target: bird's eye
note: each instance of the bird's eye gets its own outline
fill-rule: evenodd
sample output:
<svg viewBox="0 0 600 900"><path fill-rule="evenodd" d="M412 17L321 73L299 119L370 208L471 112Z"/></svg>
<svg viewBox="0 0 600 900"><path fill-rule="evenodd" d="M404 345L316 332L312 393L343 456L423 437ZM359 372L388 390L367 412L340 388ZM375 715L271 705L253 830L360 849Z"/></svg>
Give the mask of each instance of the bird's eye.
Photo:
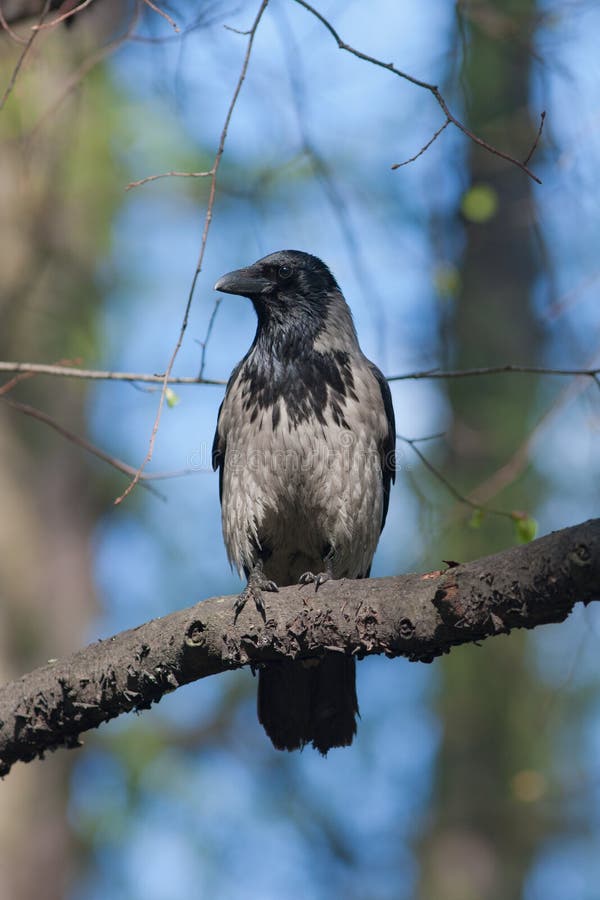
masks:
<svg viewBox="0 0 600 900"><path fill-rule="evenodd" d="M280 266L278 270L278 274L280 278L285 279L289 278L292 274L292 266L285 264Z"/></svg>

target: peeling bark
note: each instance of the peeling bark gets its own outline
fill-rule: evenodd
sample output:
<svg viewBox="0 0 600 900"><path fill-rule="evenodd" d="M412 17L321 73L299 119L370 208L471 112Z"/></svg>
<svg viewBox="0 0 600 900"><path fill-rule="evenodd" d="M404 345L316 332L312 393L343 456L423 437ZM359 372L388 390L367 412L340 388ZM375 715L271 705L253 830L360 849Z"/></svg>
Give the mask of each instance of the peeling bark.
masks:
<svg viewBox="0 0 600 900"><path fill-rule="evenodd" d="M428 662L459 644L478 641L511 630L564 621L577 602L600 600L600 518L545 536L537 541L443 571L367 580L326 582L317 593L293 586L268 597L268 618L264 624L256 610L247 607L234 624L233 597L216 597L89 646L62 661L51 662L0 689L0 774L6 775L16 760L28 761L56 747L78 747L81 733L125 712L143 709L183 684L224 671L283 658L311 658L331 649L359 657L374 653Z"/></svg>

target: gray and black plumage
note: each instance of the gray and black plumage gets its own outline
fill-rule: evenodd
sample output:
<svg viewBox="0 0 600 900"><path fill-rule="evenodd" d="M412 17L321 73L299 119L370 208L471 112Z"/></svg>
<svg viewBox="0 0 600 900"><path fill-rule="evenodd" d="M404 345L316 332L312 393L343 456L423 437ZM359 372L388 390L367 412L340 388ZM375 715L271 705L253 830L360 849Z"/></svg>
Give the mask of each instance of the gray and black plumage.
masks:
<svg viewBox="0 0 600 900"><path fill-rule="evenodd" d="M369 576L372 559L386 518L391 483L395 476L395 425L390 390L381 372L361 352L349 307L328 267L312 254L288 250L271 254L250 266L224 275L214 289L250 298L259 321L252 347L231 374L219 413L213 448L213 466L219 470L223 533L229 560L249 581L236 606L236 616L250 596L263 612L262 591L300 582L320 584L329 578L364 578ZM317 661L271 663L259 671L258 716L276 748L294 750L310 743L323 754L333 747L350 745L356 730L355 659L331 652Z"/></svg>

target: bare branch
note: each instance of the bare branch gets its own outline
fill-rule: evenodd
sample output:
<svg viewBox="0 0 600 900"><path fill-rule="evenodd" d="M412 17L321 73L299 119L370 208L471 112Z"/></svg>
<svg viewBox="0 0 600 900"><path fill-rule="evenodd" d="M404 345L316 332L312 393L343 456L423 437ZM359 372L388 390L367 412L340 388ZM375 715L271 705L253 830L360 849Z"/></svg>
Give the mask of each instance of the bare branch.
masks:
<svg viewBox="0 0 600 900"><path fill-rule="evenodd" d="M0 112L4 107L7 100L14 87L16 80L24 62L31 49L33 43L37 35L37 31L32 30L30 37L25 44L16 64L4 93L0 102ZM38 25L42 25L50 7L51 0L46 0L39 18Z"/></svg>
<svg viewBox="0 0 600 900"><path fill-rule="evenodd" d="M136 0L131 17L124 32L101 47L92 54L76 69L63 86L61 92L42 114L27 136L28 141L33 140L48 120L51 120L64 101L93 68L115 51L124 43L132 37L141 12L141 0Z"/></svg>
<svg viewBox="0 0 600 900"><path fill-rule="evenodd" d="M409 445L425 467L447 490L458 502L469 507L475 511L479 511L513 520L515 519L515 513L503 510L495 509L477 502L471 498L461 493L449 480L440 469L435 466L416 445L425 440L432 440L434 436L426 438L411 439L398 434L395 436L400 440Z"/></svg>
<svg viewBox="0 0 600 900"><path fill-rule="evenodd" d="M90 5L95 0L82 0L84 1L72 8L67 10L66 12L47 23L42 23L32 26L32 31L51 29L71 17L77 14Z"/></svg>
<svg viewBox="0 0 600 900"><path fill-rule="evenodd" d="M178 35L180 33L180 29L172 18L163 10L150 0L143 0L144 3L151 9L166 20L171 26Z"/></svg>
<svg viewBox="0 0 600 900"><path fill-rule="evenodd" d="M549 320L554 320L571 308L585 296L586 292L600 280L600 271L596 271L590 275L584 278L576 286L571 288L552 301L546 311L546 315Z"/></svg>
<svg viewBox="0 0 600 900"><path fill-rule="evenodd" d="M303 67L301 48L293 28L289 24L285 6L280 5L273 8L273 20L279 32L291 91L297 127L301 142L298 159L306 158L329 206L332 217L336 222L347 251L347 256L361 293L369 298L368 308L377 334L381 336L386 331L381 295L367 275L367 265L363 243L358 234L352 213L352 203L348 187L344 188L334 166L321 153L311 134L310 117L307 113L304 86L307 77Z"/></svg>
<svg viewBox="0 0 600 900"><path fill-rule="evenodd" d="M523 162L524 166L528 164L535 152L539 143L542 133L545 121L546 111L542 111L540 118L540 122L538 130L535 138L531 148L528 154Z"/></svg>
<svg viewBox="0 0 600 900"><path fill-rule="evenodd" d="M395 381L417 379L445 379L507 374L528 374L562 376L567 377L586 376L594 378L600 373L600 368L558 368L507 364L498 366L481 367L459 370L447 370L433 369L395 375L387 376L388 381Z"/></svg>
<svg viewBox="0 0 600 900"><path fill-rule="evenodd" d="M3 398L5 404L15 411L46 424L70 442L80 447L122 473L131 477L136 473L136 469L128 464L97 447L85 438L78 435L63 426L48 414L32 406L11 399ZM166 499L164 495L144 483L145 487L161 499Z"/></svg>
<svg viewBox="0 0 600 900"><path fill-rule="evenodd" d="M127 191L153 181L169 177L182 177L201 178L210 177L214 174L212 169L204 172L188 172L170 171L165 173L150 175L136 181L131 182L126 185L125 190Z"/></svg>
<svg viewBox="0 0 600 900"><path fill-rule="evenodd" d="M600 368L558 368L511 365L507 365L454 370L431 369L387 376L389 382L405 380L445 379L485 376L504 374L528 374L567 377L585 376L595 379L600 375ZM98 380L165 384L165 374L139 373L84 369L47 364L10 361L0 361L0 372L14 373L29 372L55 377L73 378L87 380ZM169 374L166 380L166 384L193 385L201 384L212 385L226 385L227 379L208 379L196 376L186 376L174 377Z"/></svg>
<svg viewBox="0 0 600 900"><path fill-rule="evenodd" d="M9 393L20 383L33 377L37 374L35 370L31 369L21 371L11 379L0 386L0 397L4 397ZM74 359L61 359L56 362L55 366L66 369L76 364L80 364L82 360L79 357Z"/></svg>
<svg viewBox="0 0 600 900"><path fill-rule="evenodd" d="M432 94L443 112L447 120L442 129L450 122L474 143L491 153L503 159L520 169L537 183L541 185L541 180L529 169L527 165L516 158L500 150L475 134L452 114L438 86L416 78L399 69L392 63L386 63L380 60L354 48L343 41L335 29L328 20L305 0L295 0L295 2L302 6L320 21L333 37L338 45L339 49L346 51L360 59L387 70L416 86L423 88ZM528 163L537 145L541 133L541 129L527 158Z"/></svg>
<svg viewBox="0 0 600 900"><path fill-rule="evenodd" d="M413 162L426 152L451 122L450 118L446 118L445 122L435 132L429 141L413 156L400 163L393 164L390 169L394 170L407 165Z"/></svg>
<svg viewBox="0 0 600 900"><path fill-rule="evenodd" d="M114 502L118 505L129 495L139 480L146 466L151 460L164 406L169 379L186 331L193 299L198 278L201 271L214 208L218 172L224 149L230 123L247 71L251 55L255 35L260 22L269 0L262 0L251 29L241 70L225 119L211 172L211 181L199 255L195 271L193 276L178 338L165 372L157 411L146 456L127 488Z"/></svg>
<svg viewBox="0 0 600 900"><path fill-rule="evenodd" d="M12 29L5 17L1 3L0 5L0 27L8 33L12 40L19 44L23 45L27 44L28 39L20 36Z"/></svg>
<svg viewBox="0 0 600 900"><path fill-rule="evenodd" d="M223 28L231 32L242 36L246 36L250 34L250 30L241 30L231 26L224 23Z"/></svg>
<svg viewBox="0 0 600 900"><path fill-rule="evenodd" d="M282 588L277 595L270 595L266 624L250 604L234 624L233 597L217 597L119 634L109 640L97 642L61 661L53 661L0 689L0 774L6 775L17 760L28 761L58 747L80 747L79 734L123 713L148 708L166 693L195 680L238 668L286 658L315 658L332 649L360 658L371 653L428 662L459 644L472 643L517 628L529 628L566 619L577 602L600 601L600 519L595 519L479 560L442 571L380 579L329 581L316 594L300 592L296 586Z"/></svg>
<svg viewBox="0 0 600 900"><path fill-rule="evenodd" d="M4 403L15 411L46 424L70 442L106 463L125 475L131 477L136 474L136 469L118 458L108 453L81 436L76 434L63 426L48 414L34 407L11 399L5 399L6 389L15 386L14 382L34 376L26 374L16 377L0 389L0 397L4 397ZM194 466L176 470L153 472L144 472L140 479L143 486L160 499L166 500L165 496L150 486L147 482L174 479L213 470Z"/></svg>
<svg viewBox="0 0 600 900"><path fill-rule="evenodd" d="M508 461L469 494L469 498L472 502L485 504L516 479L524 470L528 464L531 449L535 441L546 427L560 414L567 405L591 385L588 381L578 378L561 391Z"/></svg>
<svg viewBox="0 0 600 900"><path fill-rule="evenodd" d="M222 300L222 296L217 296L214 302L213 309L210 316L205 337L202 343L201 360L198 378L202 379L205 368L208 343L210 339Z"/></svg>
<svg viewBox="0 0 600 900"><path fill-rule="evenodd" d="M100 370L90 370L57 365L11 362L0 362L0 372L17 373L32 373L58 377L73 378L87 380L116 381L163 384L165 380L165 374L115 372ZM178 384L182 385L191 384L225 385L227 380L213 380L189 376L175 377L169 376L166 384Z"/></svg>
<svg viewBox="0 0 600 900"><path fill-rule="evenodd" d="M6 405L15 411L41 422L49 426L67 440L124 474L130 477L136 474L136 469L118 458L108 453L81 436L76 434L63 426L48 414L30 405L5 398ZM207 470L193 466L177 470L153 472L144 472L140 479L142 486L162 500L168 499L164 495L147 483L148 482L178 478L200 473ZM26 375L16 377L13 381L32 376ZM0 398L5 392L6 384L0 391Z"/></svg>
<svg viewBox="0 0 600 900"><path fill-rule="evenodd" d="M20 383L33 377L34 377L35 373L29 372L24 372L16 375L0 386L0 397L4 397L9 393Z"/></svg>

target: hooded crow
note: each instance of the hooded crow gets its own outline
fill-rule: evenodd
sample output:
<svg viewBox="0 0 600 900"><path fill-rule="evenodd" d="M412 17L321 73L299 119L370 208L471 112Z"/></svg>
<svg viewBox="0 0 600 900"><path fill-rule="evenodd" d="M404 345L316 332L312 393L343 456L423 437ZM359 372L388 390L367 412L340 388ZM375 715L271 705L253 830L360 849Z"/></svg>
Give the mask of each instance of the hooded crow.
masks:
<svg viewBox="0 0 600 900"><path fill-rule="evenodd" d="M367 578L387 512L391 485L395 476L395 424L390 389L380 370L361 352L349 307L328 267L316 256L288 249L266 256L250 266L226 274L215 284L215 290L250 298L259 322L250 350L231 374L219 413L213 448L213 468L218 468L224 539L230 563L247 577L247 584L236 605L236 618L249 598L265 616L262 592L297 583L319 585L330 578ZM266 663L259 671L258 718L277 749L294 750L310 743L323 754L333 747L350 745L356 732L355 658L327 651L317 660Z"/></svg>

